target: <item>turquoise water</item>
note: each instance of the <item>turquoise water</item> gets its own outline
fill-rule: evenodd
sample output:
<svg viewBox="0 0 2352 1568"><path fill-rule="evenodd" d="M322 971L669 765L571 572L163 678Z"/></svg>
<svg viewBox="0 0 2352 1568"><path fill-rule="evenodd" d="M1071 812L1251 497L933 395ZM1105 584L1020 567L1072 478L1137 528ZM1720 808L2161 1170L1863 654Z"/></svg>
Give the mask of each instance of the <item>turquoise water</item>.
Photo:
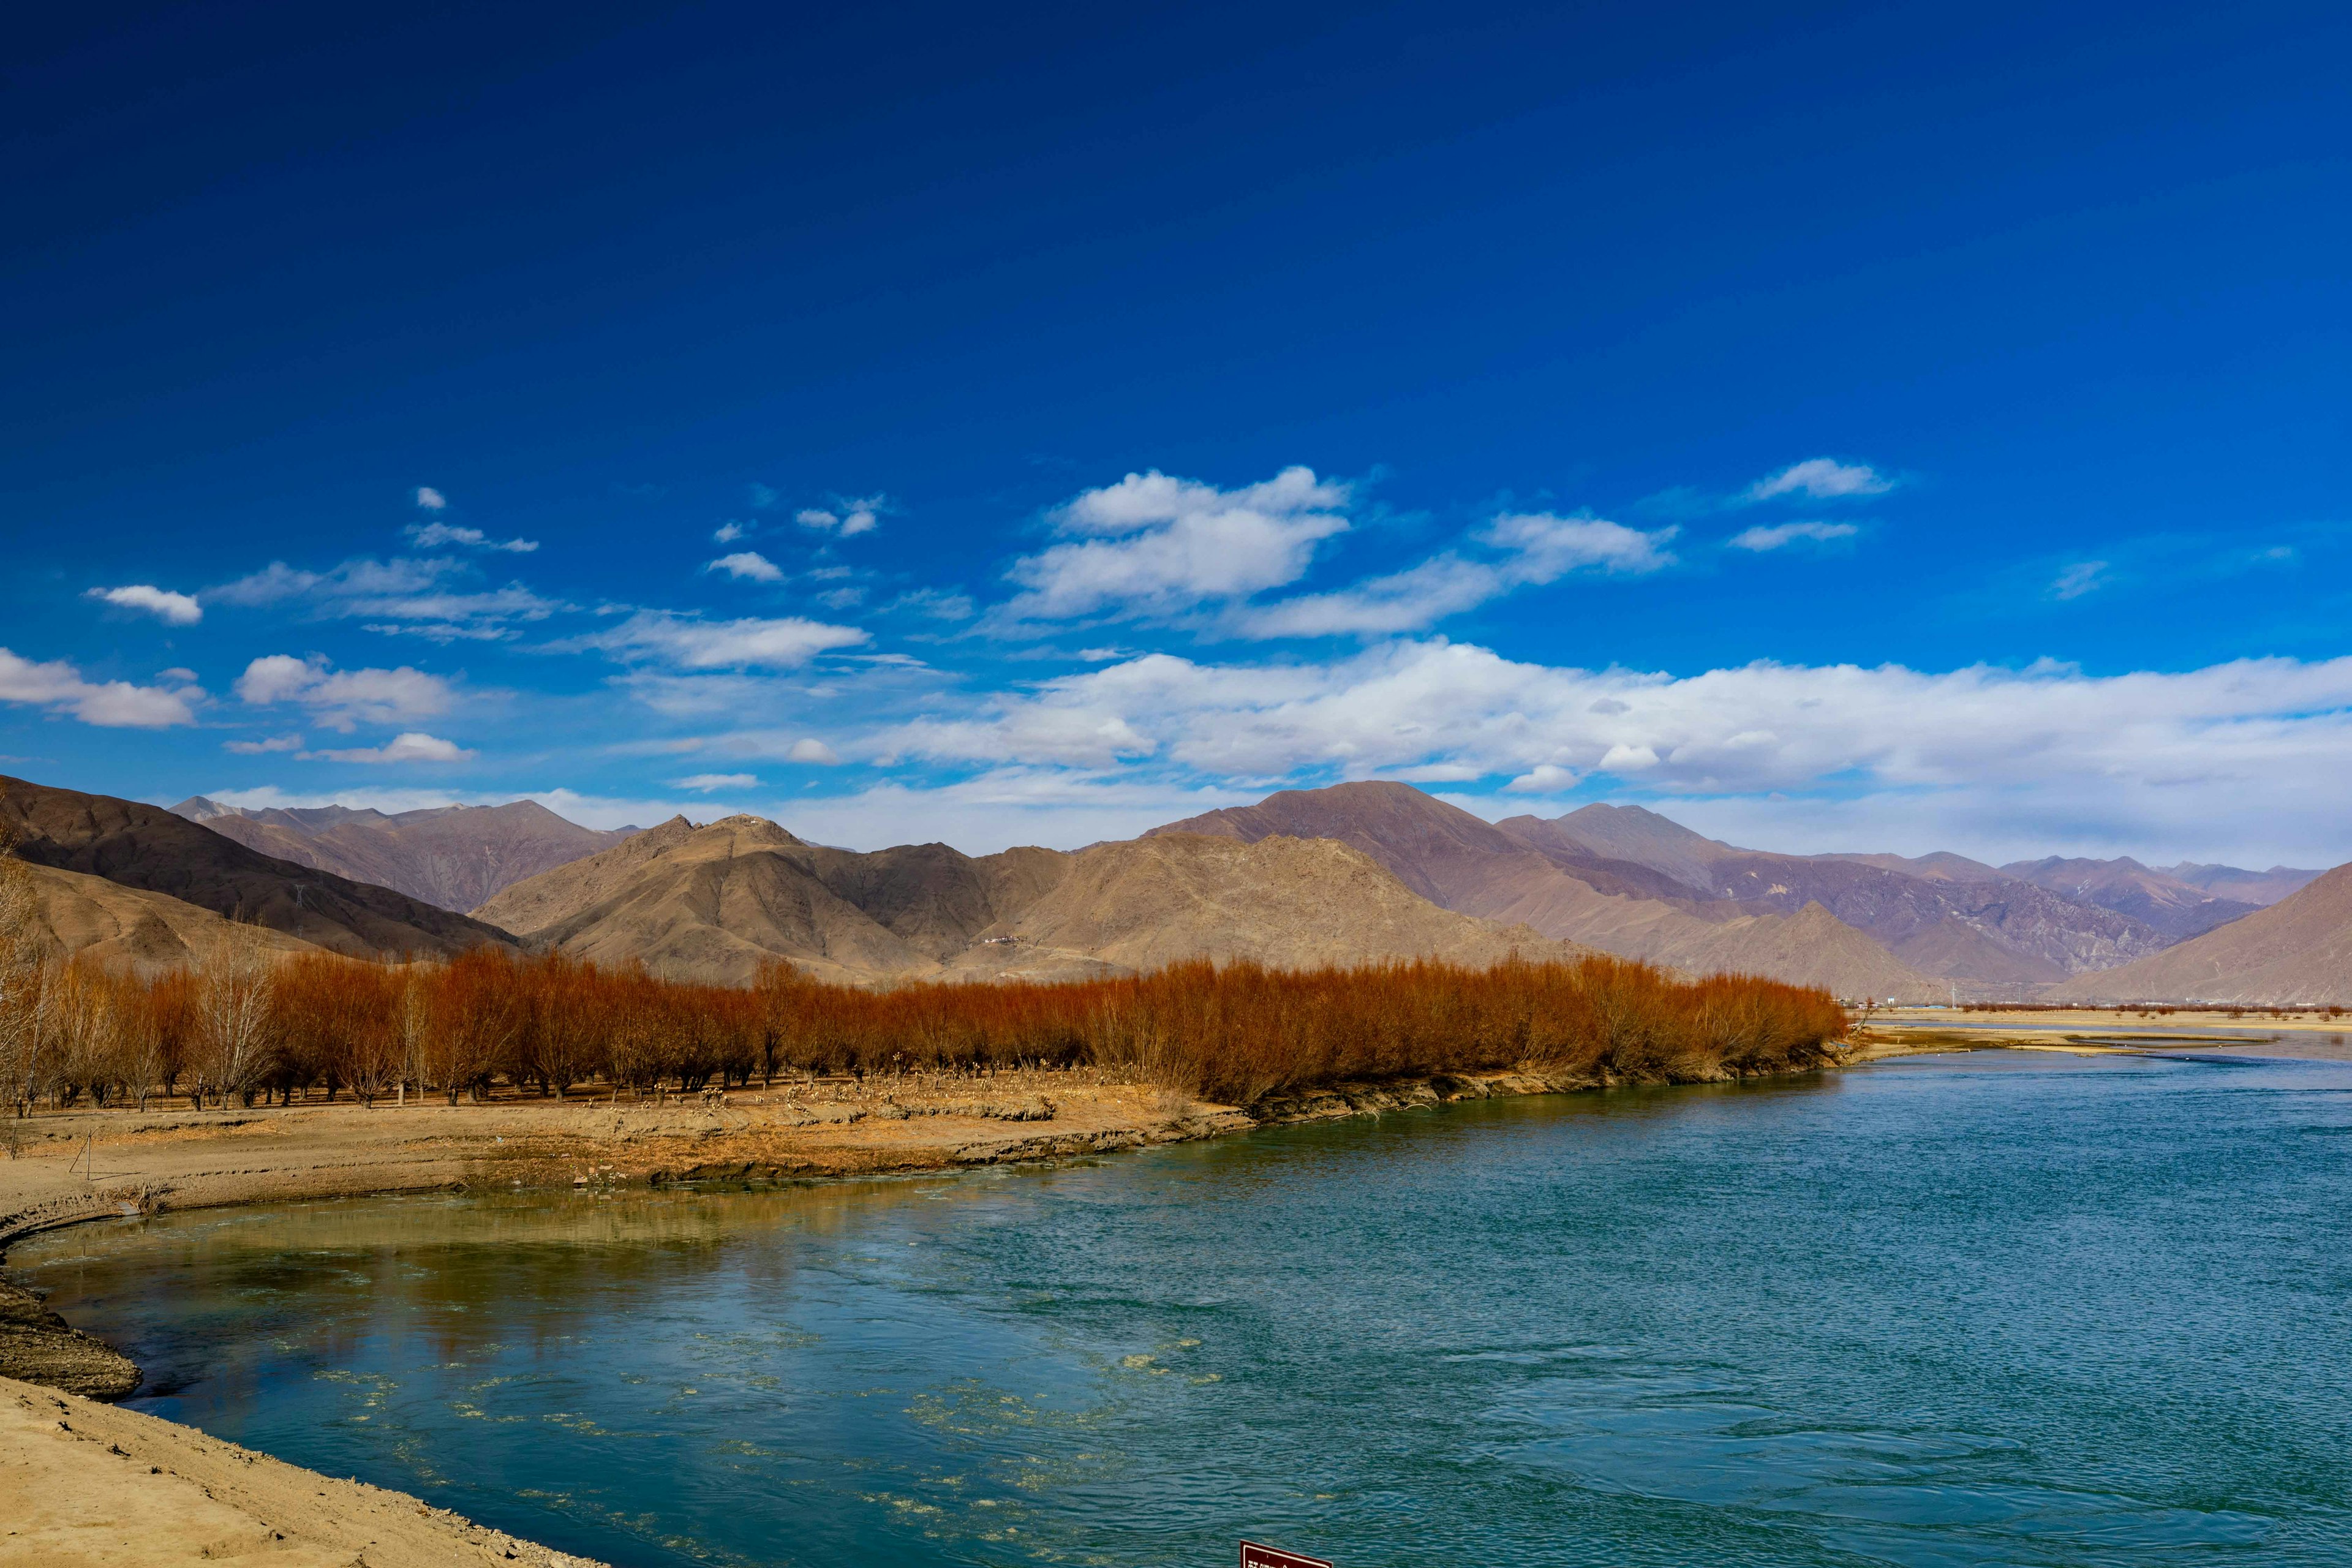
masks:
<svg viewBox="0 0 2352 1568"><path fill-rule="evenodd" d="M1571 1564L2352 1564L2352 1068L1986 1054L1907 1060L1776 1087L1638 1091L1461 1106L1037 1168L735 1194L380 1200L180 1215L60 1233L10 1260L76 1321L131 1349L157 1381L137 1405L320 1469L410 1490L516 1532L620 1564L1226 1564L1241 1534L1367 1567L1475 1561Z"/></svg>

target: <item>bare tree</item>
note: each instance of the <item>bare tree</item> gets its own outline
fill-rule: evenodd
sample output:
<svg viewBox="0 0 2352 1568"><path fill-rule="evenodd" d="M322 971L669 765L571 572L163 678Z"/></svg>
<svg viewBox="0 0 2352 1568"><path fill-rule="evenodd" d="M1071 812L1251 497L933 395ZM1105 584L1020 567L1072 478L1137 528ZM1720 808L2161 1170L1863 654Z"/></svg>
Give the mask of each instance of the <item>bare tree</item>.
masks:
<svg viewBox="0 0 2352 1568"><path fill-rule="evenodd" d="M276 1022L272 1016L273 975L271 963L253 927L234 923L215 947L204 967L197 999L200 1091L206 1086L222 1096L248 1095L276 1065Z"/></svg>
<svg viewBox="0 0 2352 1568"><path fill-rule="evenodd" d="M14 853L13 834L0 826L0 1092L19 1119L29 1114L39 1074L47 975L47 940L32 877Z"/></svg>

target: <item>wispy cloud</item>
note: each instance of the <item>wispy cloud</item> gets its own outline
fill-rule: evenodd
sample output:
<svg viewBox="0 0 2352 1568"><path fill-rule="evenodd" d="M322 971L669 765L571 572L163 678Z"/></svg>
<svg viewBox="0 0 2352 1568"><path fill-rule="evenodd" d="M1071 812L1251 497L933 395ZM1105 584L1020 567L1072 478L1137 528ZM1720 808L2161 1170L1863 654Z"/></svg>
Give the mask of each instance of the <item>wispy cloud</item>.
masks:
<svg viewBox="0 0 2352 1568"><path fill-rule="evenodd" d="M289 733L258 740L229 741L223 742L223 749L234 754L255 755L300 752L305 744L304 737L299 733Z"/></svg>
<svg viewBox="0 0 2352 1568"><path fill-rule="evenodd" d="M147 584L135 584L109 588L90 588L86 596L120 607L150 614L173 626L194 626L202 620L202 607L196 597Z"/></svg>
<svg viewBox="0 0 2352 1568"><path fill-rule="evenodd" d="M491 540L479 529L434 522L410 525L404 531L420 548L434 549L452 546L516 553L535 552L540 547L539 542L519 538L503 541Z"/></svg>
<svg viewBox="0 0 2352 1568"><path fill-rule="evenodd" d="M685 669L798 668L825 652L861 646L871 640L864 630L795 617L709 621L665 612L641 611L613 630L582 640L582 646L598 648L623 659L653 661Z"/></svg>
<svg viewBox="0 0 2352 1568"><path fill-rule="evenodd" d="M1753 526L1743 531L1727 541L1732 547L1757 552L1775 551L1799 542L1824 543L1853 537L1860 531L1857 525L1814 521Z"/></svg>
<svg viewBox="0 0 2352 1568"><path fill-rule="evenodd" d="M1829 458L1817 458L1798 462L1753 483L1741 498L1748 502L1759 502L1787 496L1801 496L1816 500L1863 498L1883 494L1895 488L1895 481L1864 463L1846 464Z"/></svg>
<svg viewBox="0 0 2352 1568"><path fill-rule="evenodd" d="M403 558L383 561L357 557L324 573L297 569L276 561L261 571L203 592L203 602L247 608L299 604L314 618L359 618L373 631L422 636L436 640L497 640L513 637L517 623L535 623L575 606L542 596L516 582L499 589L462 592L457 584L474 569L455 558Z"/></svg>
<svg viewBox="0 0 2352 1568"><path fill-rule="evenodd" d="M1670 567L1676 558L1665 548L1678 531L1673 526L1646 532L1602 519L1528 513L1500 515L1472 535L1472 542L1496 553L1496 559L1471 559L1449 551L1402 572L1367 580L1349 588L1235 611L1226 625L1235 635L1255 638L1349 635L1388 635L1421 629L1525 586L1549 584L1579 569L1636 576Z"/></svg>
<svg viewBox="0 0 2352 1568"><path fill-rule="evenodd" d="M403 732L383 746L369 748L334 749L299 753L302 760L321 760L361 764L446 763L470 760L478 754L472 750L462 748L452 742L421 732Z"/></svg>
<svg viewBox="0 0 2352 1568"><path fill-rule="evenodd" d="M2094 560L2072 563L2063 568L2051 583L2049 592L2052 597L2063 601L2078 598L2095 591L2106 584L2110 563Z"/></svg>
<svg viewBox="0 0 2352 1568"><path fill-rule="evenodd" d="M737 579L771 583L782 582L783 575L782 570L759 552L747 551L729 554L709 562L704 570L710 572L723 572Z"/></svg>
<svg viewBox="0 0 2352 1568"><path fill-rule="evenodd" d="M205 699L203 691L192 685L173 689L137 685L121 680L92 682L85 679L77 667L64 660L33 662L0 647L0 702L24 704L71 716L96 727L155 729L194 723L194 704Z"/></svg>
<svg viewBox="0 0 2352 1568"><path fill-rule="evenodd" d="M670 781L670 786L706 794L719 790L747 790L760 787L760 780L754 774L738 773L701 773Z"/></svg>
<svg viewBox="0 0 2352 1568"><path fill-rule="evenodd" d="M448 504L444 493L430 486L420 486L415 491L414 498L415 505L420 509L436 512L445 510Z"/></svg>
<svg viewBox="0 0 2352 1568"><path fill-rule="evenodd" d="M723 544L732 542L745 537L749 531L744 525L730 520L715 529L712 536L714 542Z"/></svg>

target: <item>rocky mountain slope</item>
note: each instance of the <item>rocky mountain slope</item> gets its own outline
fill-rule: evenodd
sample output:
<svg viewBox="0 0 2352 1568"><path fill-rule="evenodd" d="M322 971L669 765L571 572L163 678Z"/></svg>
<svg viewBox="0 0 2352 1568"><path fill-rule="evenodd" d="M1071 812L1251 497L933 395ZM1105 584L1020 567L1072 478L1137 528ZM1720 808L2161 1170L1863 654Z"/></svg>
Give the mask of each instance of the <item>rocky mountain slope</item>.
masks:
<svg viewBox="0 0 2352 1568"><path fill-rule="evenodd" d="M2208 1001L2239 1004L2321 1003L2352 1005L2352 864L2331 869L2284 900L2141 961L2105 973L2078 976L2050 993L2055 1000Z"/></svg>
<svg viewBox="0 0 2352 1568"><path fill-rule="evenodd" d="M2217 896L2200 887L2150 868L2129 858L2103 860L2051 857L2037 860L2015 862L2000 868L2002 872L2076 901L2111 910L2143 922L2176 942L2236 920L2261 905Z"/></svg>
<svg viewBox="0 0 2352 1568"><path fill-rule="evenodd" d="M233 930L231 921L210 910L165 895L111 882L102 878L42 865L26 865L35 892L37 916L50 952L59 956L79 956L145 973L206 958ZM268 928L254 928L262 949L278 953L317 950L314 944Z"/></svg>
<svg viewBox="0 0 2352 1568"><path fill-rule="evenodd" d="M505 931L405 895L264 855L159 807L0 777L0 822L16 834L16 852L23 860L163 895L345 953L444 955L487 942L510 942Z"/></svg>
<svg viewBox="0 0 2352 1568"><path fill-rule="evenodd" d="M341 806L251 809L225 805L197 795L170 810L268 856L399 891L455 912L474 909L515 882L610 847L637 831L633 827L602 832L575 825L533 801L522 800L494 806L450 806L394 814Z"/></svg>

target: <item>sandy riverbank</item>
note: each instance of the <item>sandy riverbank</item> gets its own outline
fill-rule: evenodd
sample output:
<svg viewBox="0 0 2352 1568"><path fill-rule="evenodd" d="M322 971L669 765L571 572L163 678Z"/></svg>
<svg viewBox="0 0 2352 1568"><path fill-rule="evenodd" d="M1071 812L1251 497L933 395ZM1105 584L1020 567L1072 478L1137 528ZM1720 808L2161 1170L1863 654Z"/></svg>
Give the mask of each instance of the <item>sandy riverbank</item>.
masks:
<svg viewBox="0 0 2352 1568"><path fill-rule="evenodd" d="M156 1568L252 1558L281 1568L449 1568L460 1564L520 1564L530 1568L601 1568L600 1564L511 1538L404 1494L302 1469L167 1421L0 1376L0 1568Z"/></svg>
<svg viewBox="0 0 2352 1568"><path fill-rule="evenodd" d="M2274 1017L2258 1009L2025 1009L1980 1012L1930 1007L1886 1008L1874 1013L1858 1037L1858 1058L1938 1049L2018 1047L2231 1054L2326 1061L2352 1061L2352 1017L2329 1018L2323 1014L2289 1014Z"/></svg>

